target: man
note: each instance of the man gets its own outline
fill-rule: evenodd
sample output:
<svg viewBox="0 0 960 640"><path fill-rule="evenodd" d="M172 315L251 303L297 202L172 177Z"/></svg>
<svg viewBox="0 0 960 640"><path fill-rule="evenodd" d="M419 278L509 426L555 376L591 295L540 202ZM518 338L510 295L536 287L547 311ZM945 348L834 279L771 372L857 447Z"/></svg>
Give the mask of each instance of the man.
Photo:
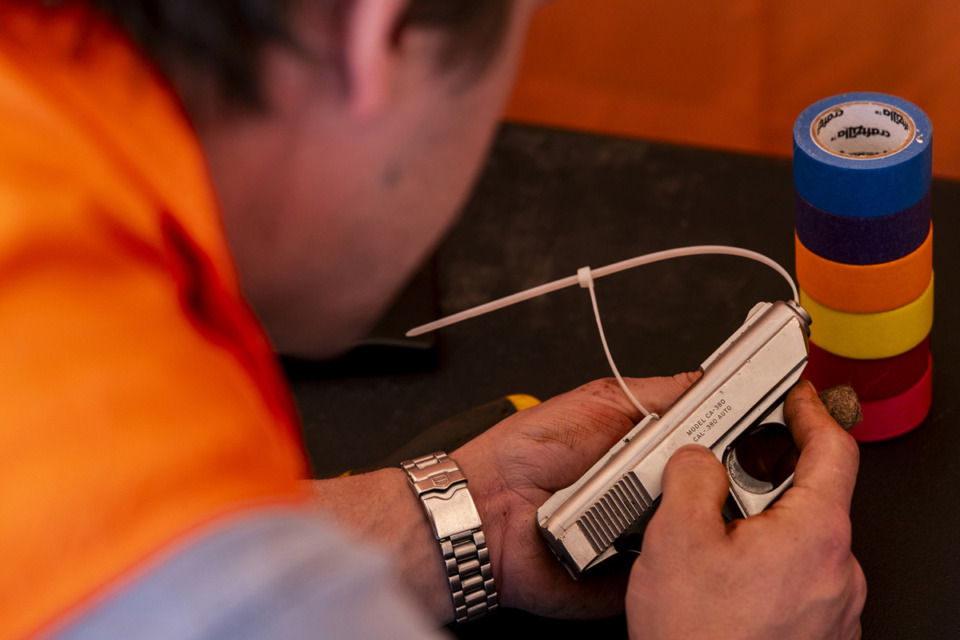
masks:
<svg viewBox="0 0 960 640"><path fill-rule="evenodd" d="M4 328L0 529L0 636L74 638L423 638L454 617L451 589L430 524L402 469L307 483L296 417L268 342L245 304L249 301L277 349L318 358L334 354L362 335L453 220L477 173L495 125L535 0L248 0L241 3L0 0L0 326ZM626 610L633 637L857 637L866 582L850 550L849 507L857 466L856 444L830 420L808 385L799 385L789 398L788 417L801 453L794 486L771 511L727 528L720 514L727 478L715 459L701 448L682 449L665 471L663 502L630 574L575 584L538 539L533 514L551 493L573 481L640 418L614 383L599 381L516 415L449 455L468 479L485 537L475 537L477 560L496 580L481 587L487 602L555 616L596 617ZM652 410L665 409L697 376L631 381L635 394Z"/></svg>

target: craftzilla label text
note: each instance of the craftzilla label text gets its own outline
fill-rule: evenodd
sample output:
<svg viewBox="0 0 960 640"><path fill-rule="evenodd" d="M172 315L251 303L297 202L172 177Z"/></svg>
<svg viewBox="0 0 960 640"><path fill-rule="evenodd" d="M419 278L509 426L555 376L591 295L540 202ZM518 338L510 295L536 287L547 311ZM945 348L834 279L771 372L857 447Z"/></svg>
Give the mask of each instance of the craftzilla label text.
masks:
<svg viewBox="0 0 960 640"><path fill-rule="evenodd" d="M894 123L902 127L905 131L909 131L910 127L905 116L901 113L892 109L884 108L882 111L882 115L889 118Z"/></svg>
<svg viewBox="0 0 960 640"><path fill-rule="evenodd" d="M823 116L819 119L816 130L817 134L832 120L835 118L842 116L844 112L843 109L839 108Z"/></svg>
<svg viewBox="0 0 960 640"><path fill-rule="evenodd" d="M857 126L849 126L836 132L836 137L850 140L861 137L868 137L878 136L891 138L891 131L877 127L868 127L861 125Z"/></svg>

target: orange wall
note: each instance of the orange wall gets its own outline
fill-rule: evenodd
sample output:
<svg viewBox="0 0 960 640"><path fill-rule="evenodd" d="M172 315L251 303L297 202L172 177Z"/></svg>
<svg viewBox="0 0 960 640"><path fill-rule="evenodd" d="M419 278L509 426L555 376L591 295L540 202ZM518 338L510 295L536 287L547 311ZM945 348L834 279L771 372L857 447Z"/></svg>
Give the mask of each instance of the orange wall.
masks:
<svg viewBox="0 0 960 640"><path fill-rule="evenodd" d="M721 3L702 0L553 0L537 13L520 72L519 82L507 112L508 119L689 144L779 155L791 154L793 121L804 108L823 97L850 91L878 91L897 95L916 104L927 113L934 125L934 174L960 180L960 4L952 0L806 0L798 3L779 0L729 0Z"/></svg>

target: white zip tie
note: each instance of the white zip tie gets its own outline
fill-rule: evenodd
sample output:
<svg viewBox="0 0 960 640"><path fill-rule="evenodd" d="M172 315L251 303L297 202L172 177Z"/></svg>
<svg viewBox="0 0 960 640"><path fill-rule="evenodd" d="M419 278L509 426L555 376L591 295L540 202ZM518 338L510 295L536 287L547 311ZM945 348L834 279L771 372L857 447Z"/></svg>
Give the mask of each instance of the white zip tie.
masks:
<svg viewBox="0 0 960 640"><path fill-rule="evenodd" d="M598 329L603 348L612 371L617 381L624 392L633 405L637 408L644 417L648 416L650 413L639 401L628 387L618 370L616 366L608 345L602 325L597 299L594 286L594 281L590 267L582 267L578 272L577 276L581 287L589 290Z"/></svg>
<svg viewBox="0 0 960 640"><path fill-rule="evenodd" d="M698 245L660 251L626 260L592 270L588 267L579 268L577 275L564 278L510 295L414 328L406 333L409 338L432 331L518 303L548 293L577 284L589 290L603 347L612 370L621 387L634 405L645 416L650 414L629 390L616 367L607 343L602 326L594 286L594 279L639 266L674 258L698 255L731 255L751 259L773 268L786 280L793 294L793 300L799 304L799 294L795 283L789 274L779 263L764 255L751 250L723 245Z"/></svg>
<svg viewBox="0 0 960 640"><path fill-rule="evenodd" d="M782 275L792 289L794 301L799 302L799 295L795 284L787 271L780 265L769 257L750 250L722 245L699 245L695 246L671 249L644 255L592 270L593 277L598 278L639 266L678 257L718 254L739 256L755 260L772 268ZM405 336L413 337L455 324L464 320L479 316L541 295L579 284L578 277L574 275L528 289L448 316L417 327L408 331Z"/></svg>

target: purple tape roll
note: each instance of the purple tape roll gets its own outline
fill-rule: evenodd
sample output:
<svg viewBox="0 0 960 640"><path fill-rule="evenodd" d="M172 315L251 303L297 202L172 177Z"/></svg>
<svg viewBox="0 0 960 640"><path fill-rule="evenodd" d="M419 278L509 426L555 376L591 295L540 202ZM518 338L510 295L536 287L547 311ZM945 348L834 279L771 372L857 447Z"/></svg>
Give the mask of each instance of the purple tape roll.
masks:
<svg viewBox="0 0 960 640"><path fill-rule="evenodd" d="M931 210L929 190L919 201L907 208L889 215L876 217L855 217L838 215L821 210L805 200L800 194L795 192L795 224L797 235L805 247L820 257L839 263L858 265L880 264L900 259L914 251L922 244L930 232Z"/></svg>

